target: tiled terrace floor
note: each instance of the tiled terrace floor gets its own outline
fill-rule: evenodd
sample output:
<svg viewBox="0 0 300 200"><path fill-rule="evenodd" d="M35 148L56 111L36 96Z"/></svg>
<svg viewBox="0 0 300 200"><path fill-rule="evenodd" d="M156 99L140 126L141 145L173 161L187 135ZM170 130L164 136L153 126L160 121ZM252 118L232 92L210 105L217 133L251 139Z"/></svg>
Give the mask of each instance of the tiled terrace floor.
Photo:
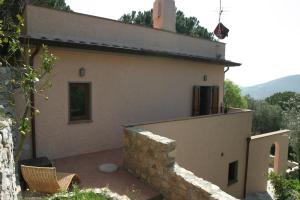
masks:
<svg viewBox="0 0 300 200"><path fill-rule="evenodd" d="M117 150L112 150L76 156L54 160L54 165L57 169L57 171L64 172L77 173L81 180L81 188L97 188L108 187L112 191L121 195L126 195L134 199L141 200L146 200L151 199L158 196L160 194L154 190L149 186L143 183L133 176L126 171L122 166L122 149L115 149ZM120 167L117 172L109 173L103 173L98 170L98 166L105 163L113 163L119 165Z"/></svg>

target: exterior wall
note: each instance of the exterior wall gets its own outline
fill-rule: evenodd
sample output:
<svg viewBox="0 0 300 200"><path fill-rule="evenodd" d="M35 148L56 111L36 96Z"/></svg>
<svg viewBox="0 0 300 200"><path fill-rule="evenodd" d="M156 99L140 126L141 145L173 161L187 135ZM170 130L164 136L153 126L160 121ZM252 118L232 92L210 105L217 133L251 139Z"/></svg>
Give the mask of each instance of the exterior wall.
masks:
<svg viewBox="0 0 300 200"><path fill-rule="evenodd" d="M175 140L177 145L176 154L176 162L183 167L191 171L197 176L209 181L219 186L224 191L238 198L242 198L244 189L245 171L247 143L247 139L251 134L251 129L252 115L250 111L229 114L215 115L190 119L149 124L143 125L138 125L137 127L151 132L155 134ZM238 182L228 186L228 168L230 163L237 160L238 162Z"/></svg>
<svg viewBox="0 0 300 200"><path fill-rule="evenodd" d="M149 49L159 51L166 51L176 53L181 53L213 58L225 58L225 43L214 42L204 39L194 38L166 31L139 26L121 23L117 21L91 16L75 13L65 12L51 9L36 7L31 5L27 5L24 15L25 19L25 25L24 34L33 37L38 38L45 37L49 39L55 39L57 38L66 41L70 40L78 42L82 41L88 43L93 42L99 44L113 44L121 46Z"/></svg>
<svg viewBox="0 0 300 200"><path fill-rule="evenodd" d="M289 131L287 130L284 130L275 132L264 134L256 136L252 136L250 141L249 158L247 185L247 193L258 192L266 191L267 185L267 176L269 165L269 159L270 151L272 144L275 144L275 162L274 171L281 174L285 174L287 166L288 156L288 149L289 139L288 135Z"/></svg>
<svg viewBox="0 0 300 200"><path fill-rule="evenodd" d="M234 200L235 198L221 191L219 187L205 180L196 176L191 172L179 166L175 162L175 157L176 145L175 141L135 127L133 127L124 129L124 166L132 173L136 176L152 186L163 194L165 200Z"/></svg>
<svg viewBox="0 0 300 200"><path fill-rule="evenodd" d="M189 61L157 57L132 55L58 48L51 48L50 52L59 58L56 63L54 71L50 78L54 86L44 95L50 97L47 102L43 97L36 96L36 107L40 109L41 113L36 119L37 156L47 156L52 159L122 147L122 124L139 123L147 121L156 121L191 116L192 110L192 94L194 85L217 85L221 88L219 96L223 97L223 85L224 77L223 66L205 64ZM68 82L86 82L92 82L92 123L69 124L68 117ZM78 72L81 67L86 68L86 77L79 77ZM40 55L36 55L35 65L39 64ZM203 78L204 73L208 76L208 80L204 83ZM220 105L224 99L220 98Z"/></svg>
<svg viewBox="0 0 300 200"><path fill-rule="evenodd" d="M14 117L14 110L12 106L8 102L8 98L12 90L11 86L10 86L9 82L11 75L9 68L0 67L0 199L6 200L17 200L18 198L17 196L19 189L17 186L16 180L14 156L14 147L13 136L15 135L14 128L11 117Z"/></svg>

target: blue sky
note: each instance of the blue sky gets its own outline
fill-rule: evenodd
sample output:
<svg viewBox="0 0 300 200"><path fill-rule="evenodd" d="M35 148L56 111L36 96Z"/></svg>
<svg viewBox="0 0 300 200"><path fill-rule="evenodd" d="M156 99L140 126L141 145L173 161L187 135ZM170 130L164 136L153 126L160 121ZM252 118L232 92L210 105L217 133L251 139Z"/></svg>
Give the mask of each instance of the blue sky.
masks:
<svg viewBox="0 0 300 200"><path fill-rule="evenodd" d="M226 73L226 78L230 79L241 86L249 86L265 82L274 79L289 75L300 74L300 0L223 0L224 13L222 19L223 24L230 29L229 37L221 42L227 43L226 58L230 60L243 63L242 67L232 68ZM109 0L105 1L101 0L65 0L75 12L84 13L114 19L118 19L122 14L131 12L133 10L148 10L152 8L154 0ZM177 8L183 11L188 16L196 16L200 21L201 25L207 27L209 31L213 31L218 21L219 0L175 0Z"/></svg>

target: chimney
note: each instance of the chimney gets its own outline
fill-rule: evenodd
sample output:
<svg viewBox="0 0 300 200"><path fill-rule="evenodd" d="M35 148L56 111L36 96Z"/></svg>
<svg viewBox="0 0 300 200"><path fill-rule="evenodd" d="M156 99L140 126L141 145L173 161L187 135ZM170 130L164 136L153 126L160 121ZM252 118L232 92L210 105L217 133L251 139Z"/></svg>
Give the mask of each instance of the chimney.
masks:
<svg viewBox="0 0 300 200"><path fill-rule="evenodd" d="M159 29L168 30L166 31L176 32L176 12L175 1L173 0L155 0L153 10L153 27Z"/></svg>

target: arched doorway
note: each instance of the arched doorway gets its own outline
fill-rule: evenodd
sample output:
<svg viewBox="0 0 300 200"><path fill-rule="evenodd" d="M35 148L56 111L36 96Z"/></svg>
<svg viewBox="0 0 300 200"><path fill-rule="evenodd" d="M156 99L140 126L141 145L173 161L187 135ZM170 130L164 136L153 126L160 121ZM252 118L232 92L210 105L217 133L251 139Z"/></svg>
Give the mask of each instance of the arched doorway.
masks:
<svg viewBox="0 0 300 200"><path fill-rule="evenodd" d="M274 142L271 147L270 153L270 157L272 157L272 159L270 158L272 163L270 163L270 166L275 173L278 174L279 174L279 164L280 152L279 154L280 150L280 146L278 142Z"/></svg>

